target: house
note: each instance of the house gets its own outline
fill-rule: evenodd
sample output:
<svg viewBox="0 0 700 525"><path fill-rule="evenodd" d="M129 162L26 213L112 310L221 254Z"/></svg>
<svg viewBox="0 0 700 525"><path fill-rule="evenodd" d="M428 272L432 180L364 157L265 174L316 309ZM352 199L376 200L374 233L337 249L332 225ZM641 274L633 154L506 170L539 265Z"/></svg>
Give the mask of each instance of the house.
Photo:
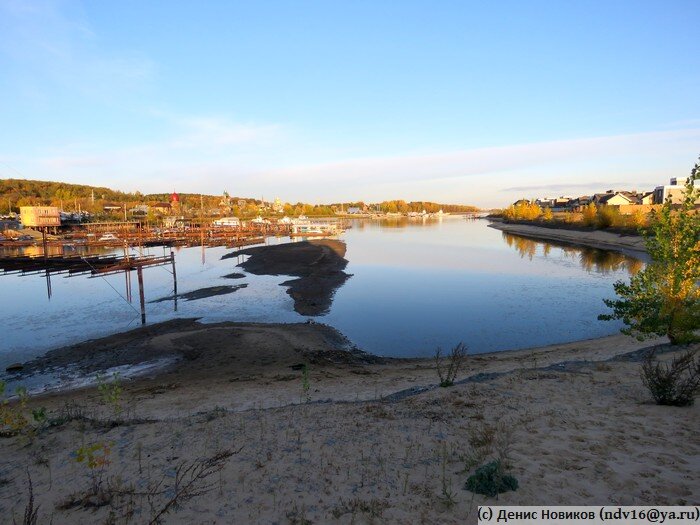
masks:
<svg viewBox="0 0 700 525"><path fill-rule="evenodd" d="M151 206L155 212L160 213L170 213L172 208L172 207L170 203L162 202L157 202Z"/></svg>
<svg viewBox="0 0 700 525"><path fill-rule="evenodd" d="M567 208L571 211L581 212L588 204L592 202L592 196L581 196L576 198L572 199L567 203Z"/></svg>
<svg viewBox="0 0 700 525"><path fill-rule="evenodd" d="M636 204L635 200L626 194L626 192L620 192L609 190L603 194L595 194L592 200L597 206L605 205L610 206L615 206Z"/></svg>
<svg viewBox="0 0 700 525"><path fill-rule="evenodd" d="M149 210L149 206L147 205L138 205L128 210L130 214L136 216L140 216L142 217L148 215Z"/></svg>
<svg viewBox="0 0 700 525"><path fill-rule="evenodd" d="M656 187L653 192L653 200L655 204L662 204L666 202L669 198L672 204L678 204L682 203L685 195L685 185L687 181L687 177L670 178L670 184Z"/></svg>
<svg viewBox="0 0 700 525"><path fill-rule="evenodd" d="M650 205L655 204L654 198L654 194L653 190L648 192L644 192L639 194L639 204L644 205Z"/></svg>
<svg viewBox="0 0 700 525"><path fill-rule="evenodd" d="M358 207L354 207L350 206L352 207L348 207L346 213L349 214L358 214L362 213L362 210Z"/></svg>
<svg viewBox="0 0 700 525"><path fill-rule="evenodd" d="M22 206L20 209L20 215L21 221L24 227L55 227L61 225L60 213L58 207L46 206Z"/></svg>

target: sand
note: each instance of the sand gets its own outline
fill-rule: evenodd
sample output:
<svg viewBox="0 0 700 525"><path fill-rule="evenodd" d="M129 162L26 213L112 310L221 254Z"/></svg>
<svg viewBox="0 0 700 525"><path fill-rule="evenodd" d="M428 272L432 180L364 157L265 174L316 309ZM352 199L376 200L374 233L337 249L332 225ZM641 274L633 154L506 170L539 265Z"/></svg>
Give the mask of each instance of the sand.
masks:
<svg viewBox="0 0 700 525"><path fill-rule="evenodd" d="M628 235L600 230L589 230L591 231L542 227L522 224L515 224L498 221L491 221L489 227L524 237L558 242L620 252L627 255L644 260L648 259L643 237L636 235Z"/></svg>
<svg viewBox="0 0 700 525"><path fill-rule="evenodd" d="M664 360L674 355L663 340L642 343L622 335L534 349L469 356L453 387L439 389L433 360L379 359L357 351L335 329L317 324L268 325L224 323L210 326L187 320L148 327L57 352L48 357L54 364L89 352L85 367L97 361L105 365L140 354L179 355L178 363L154 376L122 382L119 414L96 388L32 398L24 412L42 406L55 423L31 436L2 437L0 476L0 514L7 522L23 513L28 500L27 471L31 476L40 523L148 523L161 512L164 523L475 523L475 509L480 503L569 505L604 504L684 505L700 503L700 409L654 406L639 379L639 350L654 344L661 345ZM500 455L505 458L520 487L495 499L473 494L462 487L475 467ZM82 445L109 446L108 464L91 470L75 454ZM189 499L183 494L176 505L167 505L203 458L211 458ZM92 485L99 485L103 497L88 496ZM231 456L217 461L216 453L223 451Z"/></svg>
<svg viewBox="0 0 700 525"><path fill-rule="evenodd" d="M315 240L243 249L224 255L222 259L237 257L241 255L249 255L248 259L238 266L250 273L258 275L288 275L298 277L280 284L288 287L287 293L294 299L294 310L303 315L314 316L321 315L329 311L334 293L350 276L343 271L349 262L344 257L347 248L344 242L334 239L319 239Z"/></svg>

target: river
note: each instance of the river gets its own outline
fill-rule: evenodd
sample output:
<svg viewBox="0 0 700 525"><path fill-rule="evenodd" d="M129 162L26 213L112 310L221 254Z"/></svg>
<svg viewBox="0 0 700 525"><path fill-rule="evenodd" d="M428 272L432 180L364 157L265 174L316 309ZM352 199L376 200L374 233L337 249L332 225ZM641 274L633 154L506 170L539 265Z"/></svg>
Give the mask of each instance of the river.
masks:
<svg viewBox="0 0 700 525"><path fill-rule="evenodd" d="M462 217L449 217L439 220L352 221L352 226L340 238L347 243L348 273L353 275L336 293L330 312L314 320L336 327L361 349L381 355L399 357L423 357L433 355L437 346L446 350L463 341L473 353L532 347L615 334L621 326L617 323L597 321L597 315L606 310L602 300L613 296L613 283L642 268L641 261L612 252L563 246L521 238L488 228L486 220L466 220ZM48 299L46 278L39 275L0 275L3 332L0 341L0 366L26 360L58 346L136 328L140 323L137 290L133 290L133 303L126 302L125 275L92 278L55 276L51 278L52 295ZM177 317L200 317L204 321L300 322L308 319L294 312L292 300L279 285L288 277L247 275L239 280L222 277L236 271L237 258L221 260L221 256L232 251L224 248L175 248L179 293L212 286L247 284L233 293L177 303L177 312L172 301L147 302L147 321L153 323ZM167 266L144 270L146 301L152 301L172 294L172 277ZM268 243L290 242L288 238L269 238ZM149 248L148 253L162 255L164 248Z"/></svg>

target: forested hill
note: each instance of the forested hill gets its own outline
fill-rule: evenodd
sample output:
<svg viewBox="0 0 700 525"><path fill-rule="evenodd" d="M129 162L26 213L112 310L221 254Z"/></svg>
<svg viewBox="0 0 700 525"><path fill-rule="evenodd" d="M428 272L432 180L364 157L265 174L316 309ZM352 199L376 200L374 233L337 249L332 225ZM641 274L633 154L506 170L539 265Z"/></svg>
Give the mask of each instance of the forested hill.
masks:
<svg viewBox="0 0 700 525"><path fill-rule="evenodd" d="M17 211L20 206L33 205L47 205L62 206L65 210L79 209L93 211L100 211L105 203L121 203L131 206L143 203L150 204L159 201L170 202L170 193L143 194L138 191L132 192L123 192L104 187L59 182L17 179L0 179L0 213L10 210ZM422 211L435 212L441 209L446 212L465 212L476 211L477 207L451 204L442 204L424 201L406 202L402 200L395 200L369 205L362 202L347 202L324 205L313 205L301 203L284 205L284 214L330 214L353 207L366 211L399 212ZM203 195L203 201L200 194L179 193L180 201L185 207L198 207L202 205L208 208L220 206L222 200L222 195ZM223 201L230 204L231 212L256 213L260 200L242 197L229 197L225 191ZM245 207L251 207L246 212ZM240 200L246 201L241 205Z"/></svg>

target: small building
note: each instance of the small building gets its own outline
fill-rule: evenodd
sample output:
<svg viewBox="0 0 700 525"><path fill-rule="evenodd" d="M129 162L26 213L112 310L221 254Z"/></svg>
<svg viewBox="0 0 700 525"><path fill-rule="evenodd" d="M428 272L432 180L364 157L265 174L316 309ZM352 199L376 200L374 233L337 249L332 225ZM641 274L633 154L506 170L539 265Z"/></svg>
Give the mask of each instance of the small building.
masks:
<svg viewBox="0 0 700 525"><path fill-rule="evenodd" d="M170 213L173 208L170 203L162 202L157 202L151 206L155 212L160 213Z"/></svg>
<svg viewBox="0 0 700 525"><path fill-rule="evenodd" d="M635 200L624 192L609 190L605 193L599 194L595 194L592 199L592 202L598 206L604 205L613 206L636 204Z"/></svg>
<svg viewBox="0 0 700 525"><path fill-rule="evenodd" d="M56 227L61 225L61 219L58 207L46 206L22 206L20 209L20 220L25 227Z"/></svg>
<svg viewBox="0 0 700 525"><path fill-rule="evenodd" d="M639 204L644 205L650 205L655 204L654 197L654 193L655 192L652 191L648 192L644 192L640 194L639 195L638 200L639 198Z"/></svg>
<svg viewBox="0 0 700 525"><path fill-rule="evenodd" d="M120 211L124 208L121 204L113 203L105 203L103 206L103 210L108 213L110 213Z"/></svg>
<svg viewBox="0 0 700 525"><path fill-rule="evenodd" d="M144 217L144 216L148 215L149 211L149 206L147 205L138 205L128 210L131 215Z"/></svg>

